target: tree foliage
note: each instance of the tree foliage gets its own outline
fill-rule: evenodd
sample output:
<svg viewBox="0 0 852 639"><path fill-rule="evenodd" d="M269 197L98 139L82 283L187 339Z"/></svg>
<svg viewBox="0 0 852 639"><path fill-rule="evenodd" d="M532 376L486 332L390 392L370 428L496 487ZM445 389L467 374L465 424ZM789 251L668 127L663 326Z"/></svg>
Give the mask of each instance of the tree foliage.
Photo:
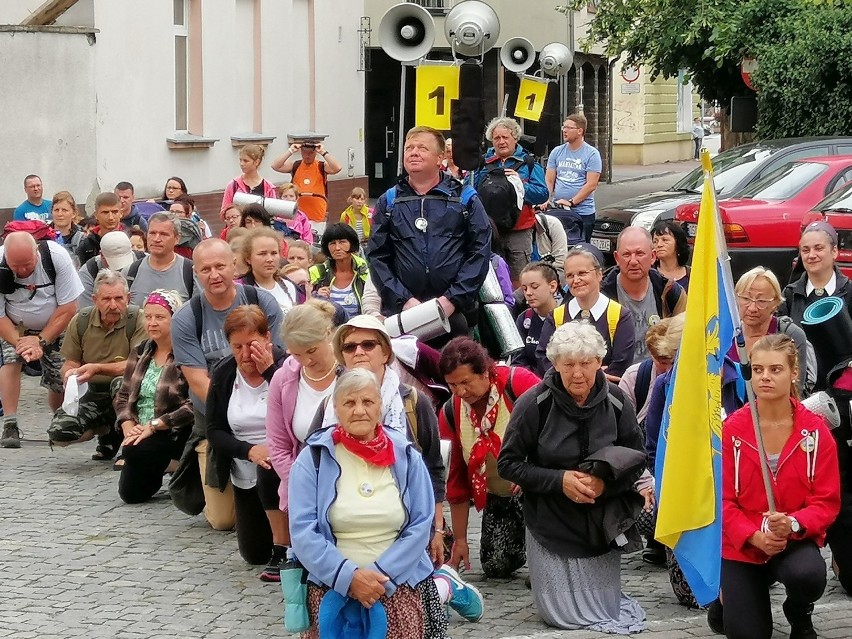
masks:
<svg viewBox="0 0 852 639"><path fill-rule="evenodd" d="M755 57L760 64L752 80L758 90L759 134L765 137L851 132L852 113L852 0L599 0L583 47L588 50L593 43L600 43L611 58L626 55L626 65L642 65L650 69L652 77L675 77L684 68L701 97L728 105L731 97L754 95L741 79L740 64L744 57ZM557 8L564 12L581 9L588 0L573 0L571 4Z"/></svg>

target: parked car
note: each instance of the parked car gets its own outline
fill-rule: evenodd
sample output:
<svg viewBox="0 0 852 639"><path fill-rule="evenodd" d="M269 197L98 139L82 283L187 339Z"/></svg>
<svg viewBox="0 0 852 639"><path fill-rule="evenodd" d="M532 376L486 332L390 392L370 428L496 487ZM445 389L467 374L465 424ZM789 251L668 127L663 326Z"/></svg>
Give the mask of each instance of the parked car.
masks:
<svg viewBox="0 0 852 639"><path fill-rule="evenodd" d="M838 231L838 252L837 265L846 276L852 278L852 182L848 182L816 204L804 217L802 221L802 230L808 224L814 221L824 220L829 223ZM794 276L797 269L794 268Z"/></svg>
<svg viewBox="0 0 852 639"><path fill-rule="evenodd" d="M787 162L805 158L832 155L852 154L852 137L811 137L768 140L743 145L723 152L714 157L713 161L717 198L722 199L737 197L742 190ZM592 241L604 254L607 262L611 264L617 236L628 225L641 226L648 229L659 219L672 219L677 206L700 202L703 179L703 170L699 167L689 173L667 190L655 192L622 201L597 211Z"/></svg>
<svg viewBox="0 0 852 639"><path fill-rule="evenodd" d="M804 218L827 194L852 181L852 155L810 158L786 163L742 190L737 198L722 200L719 205L723 229L731 260L731 267L735 277L758 265L770 268L783 283L790 277ZM674 219L683 224L690 240L695 239L700 203L678 206Z"/></svg>

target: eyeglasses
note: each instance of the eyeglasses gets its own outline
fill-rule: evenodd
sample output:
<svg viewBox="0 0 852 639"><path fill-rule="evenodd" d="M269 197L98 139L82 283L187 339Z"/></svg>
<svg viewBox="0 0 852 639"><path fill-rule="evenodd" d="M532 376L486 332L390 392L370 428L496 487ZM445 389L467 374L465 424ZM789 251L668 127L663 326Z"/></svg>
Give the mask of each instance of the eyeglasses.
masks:
<svg viewBox="0 0 852 639"><path fill-rule="evenodd" d="M360 346L365 353L372 352L381 343L377 340L364 340L360 342L346 342L341 347L342 351L347 354L354 354Z"/></svg>
<svg viewBox="0 0 852 639"><path fill-rule="evenodd" d="M579 130L579 127L573 126L562 126L561 129L564 130Z"/></svg>
<svg viewBox="0 0 852 639"><path fill-rule="evenodd" d="M775 299L755 299L742 295L737 295L737 299L741 305L746 308L752 304L754 304L756 308L763 310L767 309L769 306L775 302Z"/></svg>

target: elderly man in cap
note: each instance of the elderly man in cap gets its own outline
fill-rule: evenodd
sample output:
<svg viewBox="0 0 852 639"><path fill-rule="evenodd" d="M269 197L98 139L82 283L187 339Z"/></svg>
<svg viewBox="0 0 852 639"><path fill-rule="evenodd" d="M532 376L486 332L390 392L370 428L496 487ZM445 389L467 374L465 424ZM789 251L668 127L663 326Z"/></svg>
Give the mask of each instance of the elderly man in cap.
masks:
<svg viewBox="0 0 852 639"><path fill-rule="evenodd" d="M130 350L147 338L144 323L139 307L129 305L129 292L126 281L120 273L103 268L94 280L93 295L94 307L83 309L71 319L60 351L65 360L61 373L65 384L87 385L86 391L79 397L77 409L71 415L64 407L56 410L48 430L49 443L61 446L88 440L98 434L99 444L93 460L110 460L116 455L123 436L115 427L116 417L112 402L113 393L111 386L122 377Z"/></svg>
<svg viewBox="0 0 852 639"><path fill-rule="evenodd" d="M325 150L321 140L322 136L307 136L303 137L291 136L294 140L287 151L272 162L271 168L279 173L291 173L291 182L297 185L301 193L298 202L298 208L306 213L315 233L321 235L325 229L327 217L327 176L339 173L342 169L341 163ZM297 151L302 159L293 159ZM317 160L318 154L322 161Z"/></svg>
<svg viewBox="0 0 852 639"><path fill-rule="evenodd" d="M58 352L61 335L75 311L77 297L82 293L82 286L71 258L62 246L52 241L37 243L30 234L23 232L9 233L0 251L0 348L2 352L2 364L0 368L0 390L5 412L1 443L2 448L20 448L21 436L17 419L22 363L40 360L42 367L42 386L48 389L48 403L52 409L57 409L62 400L61 358Z"/></svg>
<svg viewBox="0 0 852 639"><path fill-rule="evenodd" d="M126 278L128 268L133 262L144 257L144 253L134 251L128 235L122 231L112 231L105 234L101 240L100 253L87 261L79 270L80 279L83 285L84 291L78 300L78 309L91 307L93 303L93 287L94 281L100 271L107 269L122 273Z"/></svg>

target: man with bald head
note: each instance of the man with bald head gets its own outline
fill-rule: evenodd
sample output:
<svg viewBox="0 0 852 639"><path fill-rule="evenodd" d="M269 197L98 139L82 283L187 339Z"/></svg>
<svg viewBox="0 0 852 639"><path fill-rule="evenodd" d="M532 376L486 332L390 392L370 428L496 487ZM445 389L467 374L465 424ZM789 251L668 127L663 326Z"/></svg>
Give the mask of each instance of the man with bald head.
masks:
<svg viewBox="0 0 852 639"><path fill-rule="evenodd" d="M275 298L267 292L253 287L235 284L234 279L236 273L235 258L227 242L220 239L207 239L198 244L193 253L193 268L202 292L193 298L174 315L171 329L175 363L180 367L189 385L195 416L193 433L182 456L179 469L174 476L178 481L170 485L174 503L185 512L198 513L200 508L187 503L184 496L192 490L179 482L188 479L186 469L197 458L205 502L205 516L212 527L221 531L233 528L235 521L232 489L230 483L218 485L215 460L212 456L209 471L206 435L206 402L210 382L209 369L232 352L224 334L224 322L230 312L241 305L257 304L268 318L272 341L283 347L280 336L281 310Z"/></svg>
<svg viewBox="0 0 852 639"><path fill-rule="evenodd" d="M25 232L9 233L0 249L0 349L3 353L0 368L0 390L5 414L0 445L5 448L20 448L21 435L16 414L20 396L20 380L22 363L40 360L42 365L42 386L48 389L48 403L53 411L62 404L63 390L61 371L63 361L59 353L59 342L62 334L76 311L76 300L84 289L70 256L63 247L50 240L38 245L31 235Z"/></svg>
<svg viewBox="0 0 852 639"><path fill-rule="evenodd" d="M601 291L611 299L615 299L630 310L633 317L635 329L635 347L633 363L639 362L648 356L645 341L645 334L649 326L655 324L661 319L684 312L686 307L686 293L677 282L667 279L653 267L655 256L651 235L646 229L639 227L628 227L618 235L616 251L614 255L618 267L608 271L601 285Z"/></svg>

